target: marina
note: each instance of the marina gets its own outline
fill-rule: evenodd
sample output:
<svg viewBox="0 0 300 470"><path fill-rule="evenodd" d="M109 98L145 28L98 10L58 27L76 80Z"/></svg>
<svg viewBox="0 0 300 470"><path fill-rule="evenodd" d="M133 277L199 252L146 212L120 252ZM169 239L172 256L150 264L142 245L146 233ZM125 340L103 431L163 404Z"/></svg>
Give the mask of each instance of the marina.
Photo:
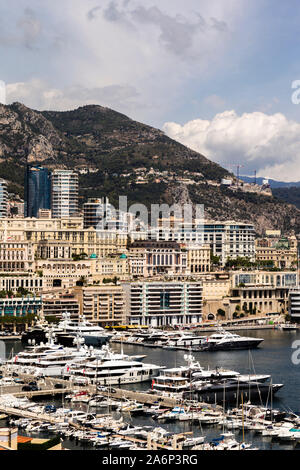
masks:
<svg viewBox="0 0 300 470"><path fill-rule="evenodd" d="M104 351L88 349L89 353L96 357L111 355L122 367L127 360L129 366L133 355L140 365L147 363L156 364L161 368L155 377L131 385L129 381L123 385L94 380L95 374L86 382L76 383L67 376L63 379L58 377L39 377L35 375L17 374L12 357L21 358L24 345L19 341L1 342L2 361L9 360L1 369L6 372L6 383L1 384L0 425L17 425L21 435L40 436L60 436L65 448L117 449L158 448L205 450L220 449L245 449L298 448L298 425L299 427L296 366L291 362L292 342L300 336L297 330L265 330L263 348L251 350L185 352L180 350L170 350L163 348L145 348L145 354L141 354L141 346L123 343L111 343L110 349L104 345ZM10 374L10 380L20 380L25 383L37 381L38 390L22 391L23 384L12 385L7 374ZM212 383L215 390L209 396L198 392L210 388ZM251 331L251 336L261 338L261 332ZM38 346L31 346L28 351L38 352ZM57 346L53 346L52 354L57 354ZM274 387L281 384L275 394ZM230 392L233 382L235 389ZM238 385L240 393L235 393Z"/></svg>

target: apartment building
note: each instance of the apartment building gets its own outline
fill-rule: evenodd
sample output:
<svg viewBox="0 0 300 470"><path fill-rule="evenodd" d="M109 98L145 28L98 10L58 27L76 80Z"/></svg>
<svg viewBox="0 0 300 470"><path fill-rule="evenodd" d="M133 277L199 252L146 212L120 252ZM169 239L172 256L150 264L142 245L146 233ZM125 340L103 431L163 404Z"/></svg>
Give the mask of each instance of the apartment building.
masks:
<svg viewBox="0 0 300 470"><path fill-rule="evenodd" d="M139 241L132 242L128 248L129 253L128 258L130 274L134 276L150 277L163 274L183 274L187 272L187 254L186 250L182 250L180 245L177 242L171 241L139 240Z"/></svg>
<svg viewBox="0 0 300 470"><path fill-rule="evenodd" d="M0 218L4 218L7 217L8 213L8 198L7 185L6 181L2 180L0 180Z"/></svg>
<svg viewBox="0 0 300 470"><path fill-rule="evenodd" d="M38 166L31 165L27 165L25 177L25 187L24 194L25 192L24 215L26 217L37 217L40 209L51 209L51 174L49 170L45 168Z"/></svg>
<svg viewBox="0 0 300 470"><path fill-rule="evenodd" d="M70 217L78 213L78 175L75 171L71 170L59 170L57 169L52 172L51 183L51 204L52 216L53 218Z"/></svg>
<svg viewBox="0 0 300 470"><path fill-rule="evenodd" d="M288 308L288 312L291 317L293 321L299 322L300 320L300 287L298 286L293 289L291 289L289 293Z"/></svg>
<svg viewBox="0 0 300 470"><path fill-rule="evenodd" d="M40 275L33 273L18 273L20 274L15 273L11 274L12 273L6 273L0 276L0 291L4 291L8 292L10 291L14 293L18 292L18 290L24 289L30 292L30 293L39 294L43 291L44 287L44 279Z"/></svg>
<svg viewBox="0 0 300 470"><path fill-rule="evenodd" d="M111 326L126 323L125 309L124 296L124 292L121 286L117 285L106 284L106 285L97 286L77 287L72 291L78 300L80 308L80 315L84 315L87 320L94 322L102 326Z"/></svg>
<svg viewBox="0 0 300 470"><path fill-rule="evenodd" d="M210 271L211 263L210 259L211 253L210 247L208 244L204 245L190 244L185 244L181 246L187 250L187 266L188 270L191 274L195 274L206 273Z"/></svg>
<svg viewBox="0 0 300 470"><path fill-rule="evenodd" d="M122 283L125 294L126 315L130 324L158 327L169 325L176 325L195 324L201 322L202 318L202 282L162 282L155 281L151 282L143 281L137 281L129 283Z"/></svg>
<svg viewBox="0 0 300 470"><path fill-rule="evenodd" d="M62 318L64 314L69 313L71 320L79 320L80 310L79 302L75 295L64 290L59 292L47 291L43 294L43 314L46 320L50 316L54 316L58 318Z"/></svg>
<svg viewBox="0 0 300 470"><path fill-rule="evenodd" d="M0 298L0 316L25 316L29 314L37 315L40 311L42 307L42 298L33 296L28 296L24 297Z"/></svg>
<svg viewBox="0 0 300 470"><path fill-rule="evenodd" d="M0 246L0 271L9 272L32 272L34 269L34 248L31 242L24 241L20 242L21 241L8 240L12 237L5 237L3 241L1 241Z"/></svg>
<svg viewBox="0 0 300 470"><path fill-rule="evenodd" d="M234 259L238 257L247 257L251 261L255 261L255 234L254 225L235 221L195 221L192 223L184 223L170 224L168 228L161 227L159 226L148 231L134 231L130 232L130 236L131 240L144 240L148 238L153 240L174 241L186 244L209 245L212 255L220 257L220 263L223 267L228 259Z"/></svg>

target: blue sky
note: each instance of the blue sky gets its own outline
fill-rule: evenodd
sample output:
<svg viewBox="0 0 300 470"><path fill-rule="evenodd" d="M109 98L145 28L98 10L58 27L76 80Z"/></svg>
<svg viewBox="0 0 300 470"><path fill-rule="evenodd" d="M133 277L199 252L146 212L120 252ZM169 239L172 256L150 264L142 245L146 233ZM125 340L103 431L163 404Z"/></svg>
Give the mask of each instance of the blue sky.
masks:
<svg viewBox="0 0 300 470"><path fill-rule="evenodd" d="M102 0L13 0L0 3L0 40L1 68L0 79L6 83L6 102L20 101L33 108L65 110L92 103L110 107L163 130L170 136L188 145L227 167L235 162L244 163L244 172L250 174L257 170L258 175L287 180L300 180L300 106L292 103L292 81L300 79L300 2L293 0L286 2L275 0L190 0Z"/></svg>

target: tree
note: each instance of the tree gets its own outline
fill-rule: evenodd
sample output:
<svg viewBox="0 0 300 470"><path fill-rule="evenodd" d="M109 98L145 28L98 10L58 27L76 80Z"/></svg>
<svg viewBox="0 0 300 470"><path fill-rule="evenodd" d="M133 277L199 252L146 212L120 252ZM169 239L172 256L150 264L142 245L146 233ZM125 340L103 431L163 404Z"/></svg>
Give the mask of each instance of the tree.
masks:
<svg viewBox="0 0 300 470"><path fill-rule="evenodd" d="M87 283L85 276L81 276L79 280L76 282L76 286L85 286Z"/></svg>
<svg viewBox="0 0 300 470"><path fill-rule="evenodd" d="M219 308L217 311L217 315L223 317L225 317L226 313L223 309Z"/></svg>
<svg viewBox="0 0 300 470"><path fill-rule="evenodd" d="M215 256L211 250L210 255L210 260L213 265L219 265L220 263L220 256Z"/></svg>

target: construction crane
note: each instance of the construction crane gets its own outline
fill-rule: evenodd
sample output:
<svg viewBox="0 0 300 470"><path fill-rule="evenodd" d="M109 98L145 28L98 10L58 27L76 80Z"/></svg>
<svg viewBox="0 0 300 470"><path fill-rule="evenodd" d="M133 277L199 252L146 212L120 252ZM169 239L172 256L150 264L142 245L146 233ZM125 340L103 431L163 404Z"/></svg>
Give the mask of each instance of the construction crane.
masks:
<svg viewBox="0 0 300 470"><path fill-rule="evenodd" d="M227 165L231 171L232 167L236 167L237 186L239 186L240 169L244 167L244 165L237 163L227 163Z"/></svg>

